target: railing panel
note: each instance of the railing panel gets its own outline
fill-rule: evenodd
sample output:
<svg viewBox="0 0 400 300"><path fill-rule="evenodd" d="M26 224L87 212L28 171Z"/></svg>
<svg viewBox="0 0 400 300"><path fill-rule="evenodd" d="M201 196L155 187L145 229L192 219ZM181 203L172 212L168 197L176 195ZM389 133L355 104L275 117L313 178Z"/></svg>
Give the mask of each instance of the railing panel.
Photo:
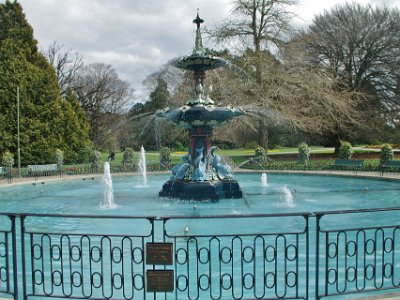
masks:
<svg viewBox="0 0 400 300"><path fill-rule="evenodd" d="M320 297L388 290L400 287L400 227L398 210L389 211L344 213L319 215L319 218L326 219L326 223L319 231L319 245L320 255L318 264L321 276L319 283L320 290L319 295ZM372 214L376 217L371 219Z"/></svg>
<svg viewBox="0 0 400 300"><path fill-rule="evenodd" d="M90 299L250 299L319 299L356 294L368 296L383 292L400 292L400 208L388 209L329 212L306 214L236 216L143 218L112 216L24 215L0 214L0 296L11 297L15 299L69 298ZM173 291L148 292L150 275L159 271L173 278ZM160 263L150 262L146 257L150 244L161 252L156 255ZM168 261L169 252L173 257L172 262L162 263ZM166 282L162 282L161 286L167 287Z"/></svg>
<svg viewBox="0 0 400 300"><path fill-rule="evenodd" d="M48 228L43 224L43 219L29 218L25 222L24 236L25 248L24 258L26 266L26 296L42 296L64 298L68 297L75 298L98 299L143 299L145 292L145 263L144 246L146 242L151 240L153 227L152 220L122 219L79 219L79 226L67 229L63 233L51 231L51 223L62 221L68 223L71 219L65 220L59 217L55 218L43 218L50 220ZM101 233L95 231L99 221L107 223L107 229L102 228ZM41 226L37 227L38 220Z"/></svg>
<svg viewBox="0 0 400 300"><path fill-rule="evenodd" d="M307 291L308 277L307 273L308 257L306 251L308 216L298 216L288 218L262 217L238 218L232 217L228 219L209 218L171 219L166 222L166 237L173 242L176 254L175 262L176 282L176 299L308 299ZM282 226L282 220L284 224L290 226Z"/></svg>
<svg viewBox="0 0 400 300"><path fill-rule="evenodd" d="M14 275L13 268L15 261L14 256L15 252L13 249L13 225L11 217L1 215L0 218L0 294L4 294L13 295L15 294L13 285L14 281L13 276Z"/></svg>

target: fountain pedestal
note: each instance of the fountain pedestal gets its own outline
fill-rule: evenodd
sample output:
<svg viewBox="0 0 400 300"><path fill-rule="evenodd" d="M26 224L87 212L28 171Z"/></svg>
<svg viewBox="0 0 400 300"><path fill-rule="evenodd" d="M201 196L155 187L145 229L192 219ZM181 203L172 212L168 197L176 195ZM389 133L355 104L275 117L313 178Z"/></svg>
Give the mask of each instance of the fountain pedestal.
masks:
<svg viewBox="0 0 400 300"><path fill-rule="evenodd" d="M164 184L161 191L159 193L159 197L166 197L179 198L183 200L207 200L216 201L223 198L242 198L243 194L237 181L233 179L228 179L198 182L177 180L171 179Z"/></svg>
<svg viewBox="0 0 400 300"><path fill-rule="evenodd" d="M197 13L196 19L192 21L197 24L195 47L192 55L177 60L174 64L177 68L193 71L194 79L193 98L187 101L185 106L174 109L167 108L156 113L157 117L164 117L189 131L190 143L187 154L182 159L182 163L173 167L171 179L165 183L159 193L159 197L171 197L183 199L206 200L218 200L222 198L242 198L242 192L237 181L233 179L233 175L229 166L219 156L214 153L217 147L211 147L210 140L213 128L236 117L244 114L242 110L231 107L218 107L214 105L214 101L210 98L211 88L205 94L204 89L205 71L217 68L226 65L225 61L208 53L203 47L200 30L200 24L204 22Z"/></svg>

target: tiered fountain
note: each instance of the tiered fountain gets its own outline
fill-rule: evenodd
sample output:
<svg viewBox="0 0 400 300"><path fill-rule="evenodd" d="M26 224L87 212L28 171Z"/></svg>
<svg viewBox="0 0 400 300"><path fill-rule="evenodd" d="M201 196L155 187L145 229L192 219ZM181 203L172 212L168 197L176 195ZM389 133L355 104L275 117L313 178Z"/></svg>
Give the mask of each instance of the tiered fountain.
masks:
<svg viewBox="0 0 400 300"><path fill-rule="evenodd" d="M159 193L159 197L171 197L183 199L206 200L217 200L221 198L242 198L242 192L237 181L233 179L233 175L229 166L221 160L219 156L215 154L216 147L211 147L210 140L213 128L233 118L244 114L242 110L231 107L216 107L210 97L210 88L206 94L204 91L205 71L221 67L227 64L225 60L208 54L202 44L200 26L204 21L198 15L193 21L197 26L194 53L175 61L174 66L183 69L193 71L194 79L193 98L187 101L185 105L176 109L167 109L157 112L157 116L166 118L189 131L190 145L187 154L182 158L182 162L173 167L171 178L163 186Z"/></svg>

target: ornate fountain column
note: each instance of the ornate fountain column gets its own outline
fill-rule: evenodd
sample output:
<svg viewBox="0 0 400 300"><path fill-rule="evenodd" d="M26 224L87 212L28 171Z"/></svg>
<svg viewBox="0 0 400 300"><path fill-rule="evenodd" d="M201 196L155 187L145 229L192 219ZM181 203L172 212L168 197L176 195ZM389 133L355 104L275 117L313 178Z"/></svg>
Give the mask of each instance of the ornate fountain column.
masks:
<svg viewBox="0 0 400 300"><path fill-rule="evenodd" d="M194 51L190 56L186 56L176 61L173 65L179 68L192 71L194 82L192 99L188 100L184 106L174 109L167 108L157 112L157 116L166 118L180 126L186 128L189 133L189 146L188 153L182 159L182 163L173 167L171 179L164 184L159 194L162 197L175 197L183 199L208 200L217 200L221 198L241 198L242 194L239 185L234 179L230 168L226 163L222 162L220 157L214 153L216 147L211 147L210 140L213 128L233 118L244 114L242 110L231 107L216 107L210 97L211 89L205 94L204 90L206 71L224 66L226 61L207 53L203 47L201 35L200 26L204 21L197 15L193 21L197 26Z"/></svg>

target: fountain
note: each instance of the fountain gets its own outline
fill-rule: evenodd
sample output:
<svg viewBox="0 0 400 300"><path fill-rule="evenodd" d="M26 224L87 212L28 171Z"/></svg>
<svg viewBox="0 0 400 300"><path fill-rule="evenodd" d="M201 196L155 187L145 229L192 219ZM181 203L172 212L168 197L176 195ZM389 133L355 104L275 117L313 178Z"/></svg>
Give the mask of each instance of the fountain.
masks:
<svg viewBox="0 0 400 300"><path fill-rule="evenodd" d="M260 181L261 179L261 186L265 187L268 186L267 175L266 173L262 173L261 177Z"/></svg>
<svg viewBox="0 0 400 300"><path fill-rule="evenodd" d="M147 174L146 163L145 150L142 144L141 149L141 153L138 165L138 170L142 177L142 187L147 187Z"/></svg>
<svg viewBox="0 0 400 300"><path fill-rule="evenodd" d="M183 107L173 110L165 109L158 114L186 128L190 136L190 146L181 163L173 168L171 178L164 184L160 196L199 200L229 198L213 203L206 201L192 202L158 197L153 194L167 180L163 174L153 174L147 182L144 148L142 146L139 167L145 188L132 189L132 176L115 176L112 181L109 162L104 163L103 190L97 177L72 179L10 186L0 186L0 297L10 299L156 299L303 299L346 298L358 293L386 297L388 293L399 291L400 267L399 182L382 178L325 175L272 172L265 176L255 172L238 174L241 186L233 179L232 170L216 153L217 147L211 147L209 139L214 127L243 113L238 109L215 107L209 95L203 95L204 71L223 65L223 60L206 55L201 45L200 25L203 21L197 16L196 48L194 54L178 61L175 65L195 72L195 96ZM118 205L114 204L113 189ZM99 198L104 200L99 208ZM112 212L103 208L115 208Z"/></svg>
<svg viewBox="0 0 400 300"><path fill-rule="evenodd" d="M283 200L283 205L288 208L293 208L294 206L294 200L293 196L291 192L287 186L284 186L280 188L281 196L282 202Z"/></svg>
<svg viewBox="0 0 400 300"><path fill-rule="evenodd" d="M190 146L187 153L182 159L182 163L173 167L171 178L163 186L159 193L159 197L168 197L184 199L205 200L217 200L221 198L242 198L242 192L237 181L233 179L232 171L226 163L222 162L221 157L214 153L217 147L211 147L210 138L214 127L226 122L233 118L244 114L241 109L230 107L218 107L214 105L214 101L210 98L210 87L206 93L204 91L205 71L225 66L226 60L210 55L203 47L200 29L200 25L204 22L198 15L193 21L197 26L194 53L176 61L173 66L186 70L193 71L194 79L193 98L187 101L185 105L176 109L165 108L155 114L159 117L163 117L188 130L190 138Z"/></svg>
<svg viewBox="0 0 400 300"><path fill-rule="evenodd" d="M103 195L103 200L101 204L101 208L107 209L111 209L116 208L116 206L114 202L113 187L110 169L110 166L108 162L104 162L104 173L102 177Z"/></svg>

